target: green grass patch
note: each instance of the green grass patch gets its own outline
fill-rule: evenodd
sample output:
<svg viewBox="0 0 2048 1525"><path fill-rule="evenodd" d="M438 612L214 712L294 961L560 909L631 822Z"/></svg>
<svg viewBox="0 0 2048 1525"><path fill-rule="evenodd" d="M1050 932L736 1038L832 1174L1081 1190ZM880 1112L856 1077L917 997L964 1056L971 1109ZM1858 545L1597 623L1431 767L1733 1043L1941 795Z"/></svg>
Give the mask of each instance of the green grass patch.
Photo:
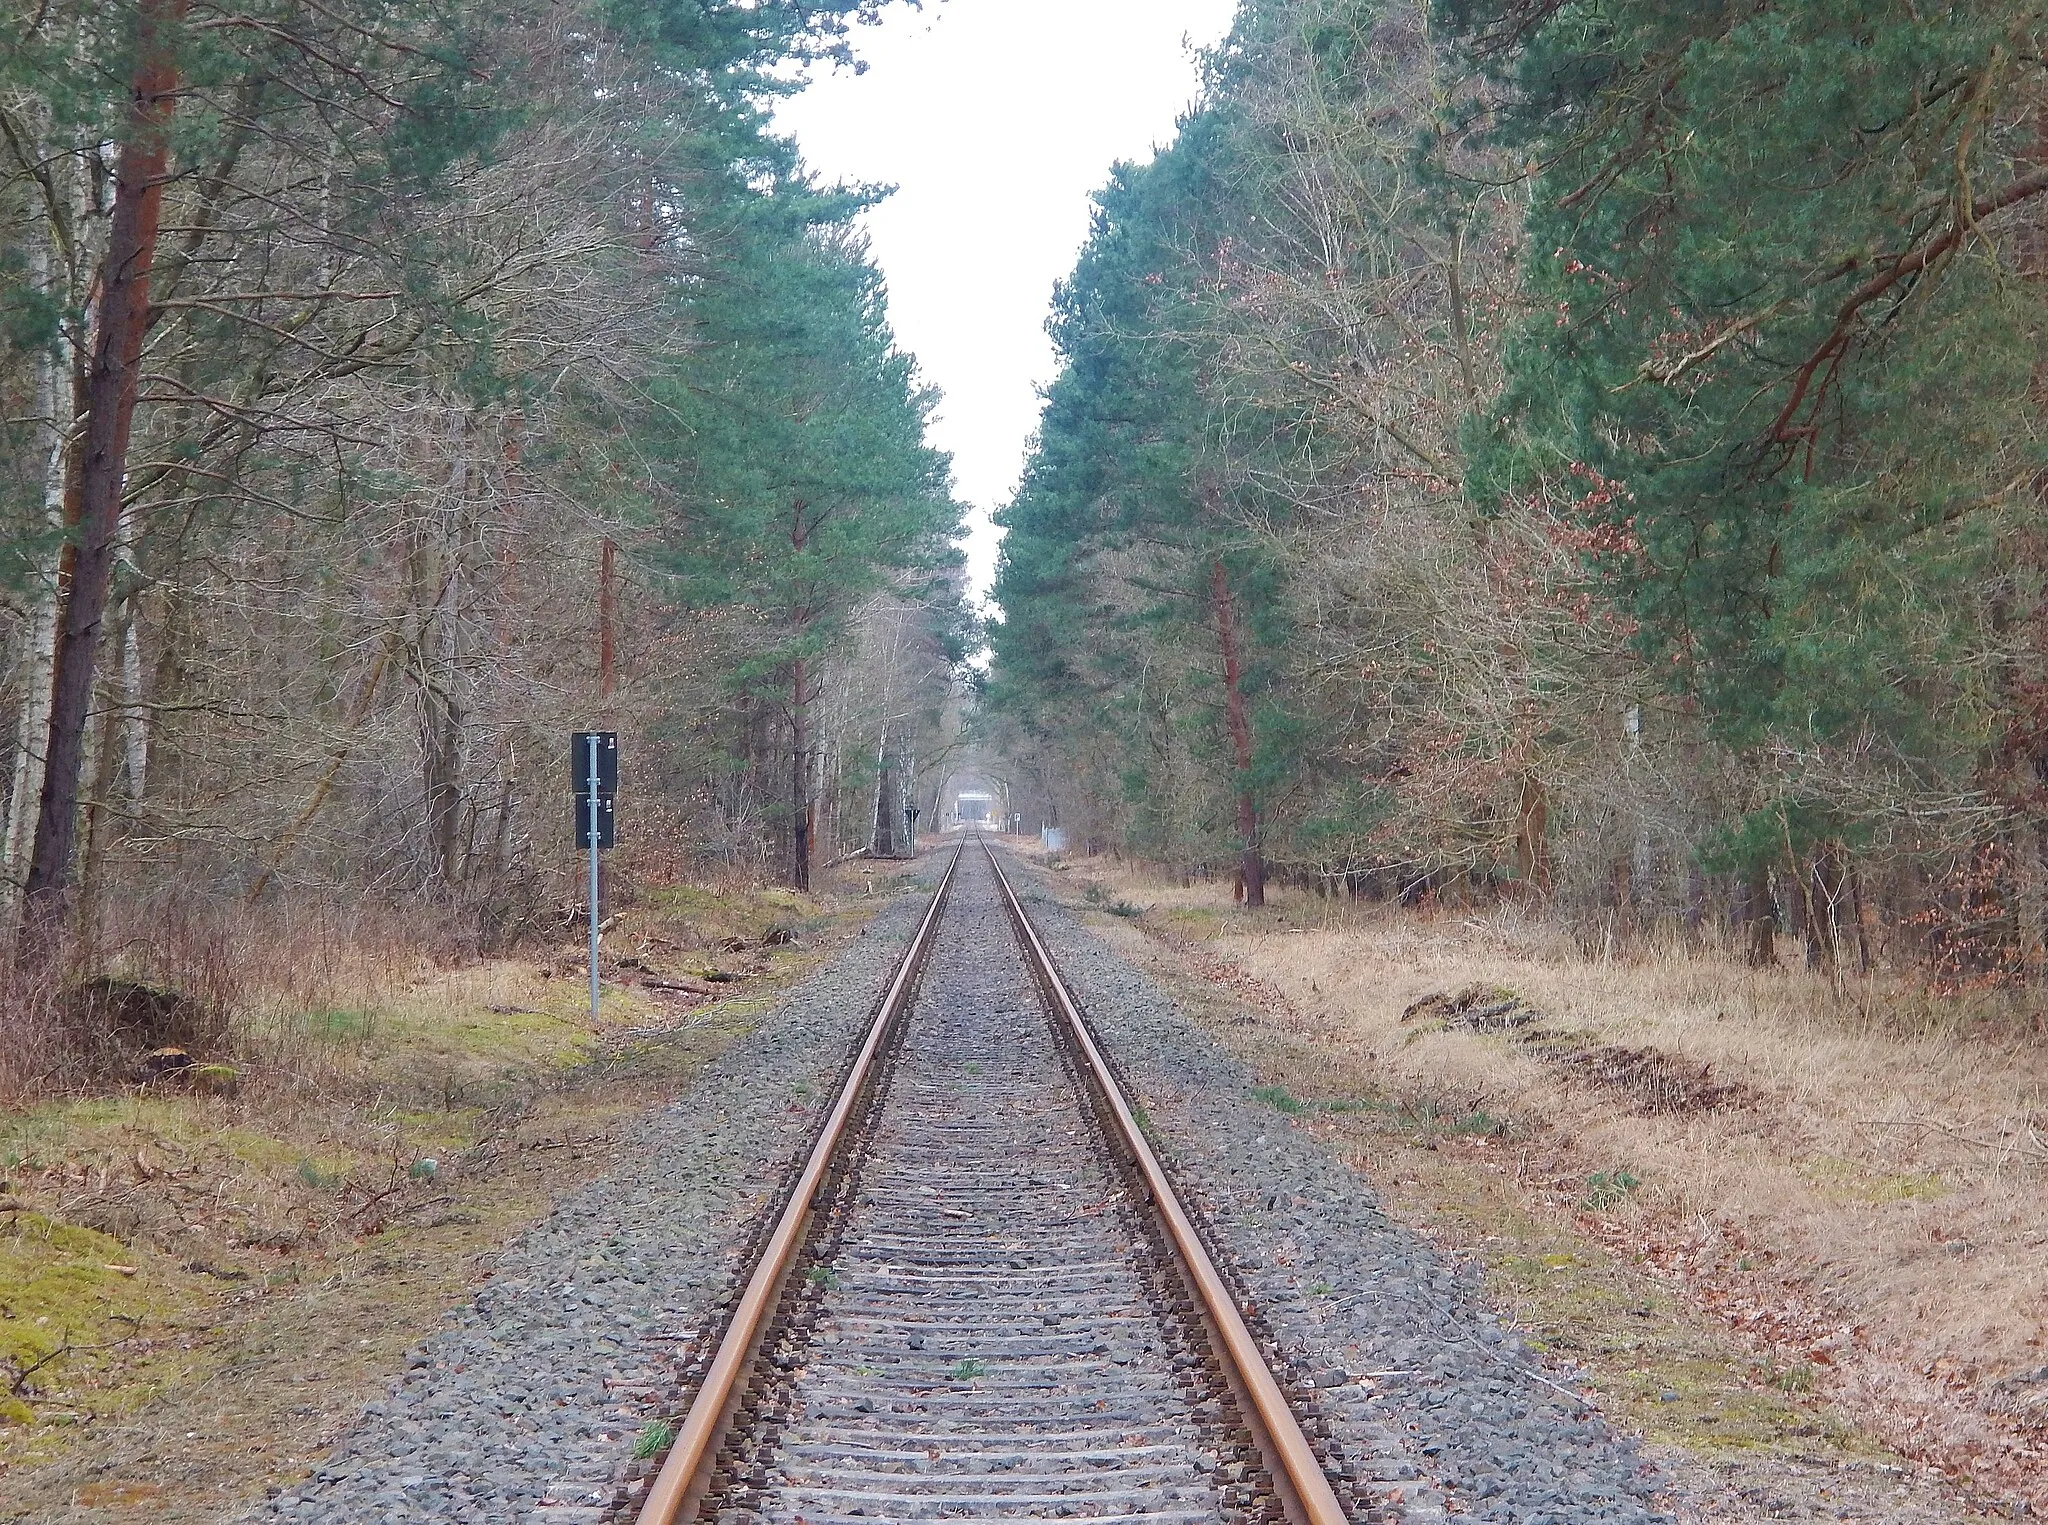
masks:
<svg viewBox="0 0 2048 1525"><path fill-rule="evenodd" d="M376 1017L371 1011L345 1008L327 1008L306 1013L300 1020L308 1035L321 1042L332 1044L360 1043L367 1040L376 1026Z"/></svg>
<svg viewBox="0 0 2048 1525"><path fill-rule="evenodd" d="M1252 1088L1251 1094L1253 1098L1263 1102L1290 1116L1301 1116L1323 1109L1314 1104L1295 1097L1282 1085L1263 1085Z"/></svg>
<svg viewBox="0 0 2048 1525"><path fill-rule="evenodd" d="M1596 1172L1588 1177L1586 1189L1579 1204L1583 1210L1600 1211L1618 1205L1634 1194L1642 1184L1640 1178L1626 1168L1618 1167L1608 1171Z"/></svg>
<svg viewBox="0 0 2048 1525"><path fill-rule="evenodd" d="M311 1158L300 1158L294 1172L298 1180L310 1189L321 1191L331 1191L339 1188L347 1178L347 1170L323 1164Z"/></svg>
<svg viewBox="0 0 2048 1525"><path fill-rule="evenodd" d="M1481 1137L1507 1136L1513 1132L1511 1123L1479 1109L1447 1107L1430 1097L1403 1101L1383 1098L1346 1098L1313 1100L1297 1097L1281 1084L1255 1085L1249 1095L1291 1118L1323 1114L1378 1113L1400 1131L1442 1136L1467 1135Z"/></svg>
<svg viewBox="0 0 2048 1525"><path fill-rule="evenodd" d="M635 1460L649 1460L669 1449L673 1443L675 1435L674 1427L666 1421L649 1422L639 1433L634 1444L632 1454Z"/></svg>

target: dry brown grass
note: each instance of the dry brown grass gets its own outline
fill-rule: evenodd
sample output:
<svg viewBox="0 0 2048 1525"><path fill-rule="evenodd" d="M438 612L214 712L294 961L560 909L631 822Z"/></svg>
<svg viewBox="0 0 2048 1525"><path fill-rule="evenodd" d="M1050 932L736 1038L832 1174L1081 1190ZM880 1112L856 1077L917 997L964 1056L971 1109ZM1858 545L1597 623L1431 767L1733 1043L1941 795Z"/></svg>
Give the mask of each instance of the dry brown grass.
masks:
<svg viewBox="0 0 2048 1525"><path fill-rule="evenodd" d="M1228 884L1182 886L1130 869L1076 863L1068 879L1094 881L1093 903L1145 908L1144 929L1181 947L1266 1014L1229 1038L1252 1062L1302 1088L1299 1102L1334 1119L1357 1106L1492 1137L1529 1200L1544 1202L1623 1256L1644 1262L1744 1336L1794 1387L1812 1385L1894 1446L2048 1502L2036 1437L2048 1422L2048 1190L2048 1139L2043 1136L2048 1050L2018 1013L1980 1003L1937 1001L1903 982L1853 981L1842 988L1803 971L1752 971L1724 954L1667 948L1591 962L1563 935L1511 907L1484 913L1410 914L1283 894L1260 914L1231 908ZM1542 1016L1516 1032L1473 1033L1439 1021L1402 1020L1411 1002L1478 984L1515 992ZM1615 1048L1732 1089L1719 1104L1677 1109L1584 1059ZM1401 1128L1366 1131L1366 1167L1401 1172Z"/></svg>

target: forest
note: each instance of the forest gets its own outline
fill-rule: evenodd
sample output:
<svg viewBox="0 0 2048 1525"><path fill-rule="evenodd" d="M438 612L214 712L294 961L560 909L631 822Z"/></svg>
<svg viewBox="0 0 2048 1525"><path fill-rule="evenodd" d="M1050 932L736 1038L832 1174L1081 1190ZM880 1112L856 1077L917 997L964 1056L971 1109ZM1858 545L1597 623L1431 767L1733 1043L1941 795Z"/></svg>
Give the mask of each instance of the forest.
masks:
<svg viewBox="0 0 2048 1525"><path fill-rule="evenodd" d="M883 286L855 220L876 192L819 184L768 114L806 70L844 65L867 0L590 0L501 8L459 0L102 0L16 9L0 57L0 430L0 910L17 975L4 1002L15 1070L50 1074L67 1062L59 987L125 958L136 975L176 980L228 920L290 929L395 907L413 941L486 952L556 928L579 904L569 819L568 732L594 724L623 734L620 875L697 863L805 887L815 866L869 843L881 784L915 776L958 730L953 671L970 644L949 463L923 437L935 397L891 336Z"/></svg>
<svg viewBox="0 0 2048 1525"><path fill-rule="evenodd" d="M2048 100L2040 6L1519 0L1248 0L1170 148L1116 172L1052 320L1062 364L1021 489L1006 511L986 715L1043 816L1096 845L1237 879L1255 905L1270 874L1335 894L1447 904L1519 898L1570 922L1595 949L1646 936L1725 936L1760 964L1800 956L1814 968L1924 967L1944 989L2038 978L2048 929L2048 607L2044 601L2043 296L2048 293Z"/></svg>
<svg viewBox="0 0 2048 1525"><path fill-rule="evenodd" d="M1019 812L1109 850L1236 880L1254 905L1272 874L1328 894L1423 903L1524 900L1603 947L1650 935L1724 936L1761 963L1924 966L1945 989L2032 979L2048 959L2048 641L2039 431L2048 162L2038 6L1669 5L1636 0L1247 0L1171 145L1115 170L1049 322L1061 364L1013 501L985 635L968 599L948 460L925 441L937 397L896 342L858 216L882 191L820 183L769 116L807 69L853 66L872 0L577 0L501 11L462 0L116 0L25 9L8 26L0 110L0 913L14 966L9 1031L43 1032L60 979L198 939L220 921L400 912L414 932L478 951L556 930L577 911L561 742L579 724L620 729L629 763L620 875L706 864L803 888L965 748L1001 760Z"/></svg>

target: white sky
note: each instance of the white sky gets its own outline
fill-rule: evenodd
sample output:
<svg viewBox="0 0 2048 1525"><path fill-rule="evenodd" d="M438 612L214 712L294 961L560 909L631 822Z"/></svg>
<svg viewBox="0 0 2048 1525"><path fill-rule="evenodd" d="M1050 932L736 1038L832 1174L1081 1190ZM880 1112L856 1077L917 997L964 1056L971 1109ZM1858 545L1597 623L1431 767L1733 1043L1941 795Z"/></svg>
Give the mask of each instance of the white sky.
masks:
<svg viewBox="0 0 2048 1525"><path fill-rule="evenodd" d="M896 6L879 26L860 30L855 46L871 68L827 74L777 109L778 124L795 135L808 162L827 179L896 185L896 193L866 216L875 257L889 284L892 323L900 344L916 355L925 378L945 393L931 440L953 455L960 496L975 507L968 553L976 592L987 591L998 539L986 516L1012 492L1040 408L1035 388L1051 380L1055 357L1043 327L1054 282L1069 273L1088 229L1090 198L1117 159L1143 159L1167 140L1198 87L1193 49L1220 41L1235 11L1235 0L927 0L922 12Z"/></svg>

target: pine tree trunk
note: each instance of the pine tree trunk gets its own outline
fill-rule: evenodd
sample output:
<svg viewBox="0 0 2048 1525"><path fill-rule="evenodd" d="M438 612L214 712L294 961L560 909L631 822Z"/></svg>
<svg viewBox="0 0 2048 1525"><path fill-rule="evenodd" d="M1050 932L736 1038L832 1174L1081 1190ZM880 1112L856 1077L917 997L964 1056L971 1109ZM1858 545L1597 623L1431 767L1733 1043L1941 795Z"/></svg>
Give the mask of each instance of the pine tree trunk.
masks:
<svg viewBox="0 0 2048 1525"><path fill-rule="evenodd" d="M1256 801L1251 785L1252 747L1250 728L1242 688L1242 664L1226 570L1221 557L1212 557L1211 585L1226 692L1226 723L1232 745L1236 788L1236 821L1240 847L1240 871L1245 905L1252 907L1265 905L1265 873L1259 838L1259 823Z"/></svg>
<svg viewBox="0 0 2048 1525"><path fill-rule="evenodd" d="M813 810L810 782L810 743L806 662L800 657L793 662L791 698L792 759L791 774L792 839L791 885L798 890L809 891L811 874Z"/></svg>
<svg viewBox="0 0 2048 1525"><path fill-rule="evenodd" d="M170 43L162 31L182 19L187 0L141 0L133 110L120 157L98 308L97 340L86 390L87 419L79 484L79 522L73 570L54 651L49 736L34 847L25 888L17 962L25 969L47 969L61 945L68 919L83 753L99 638L113 578L129 443L137 398L141 355L149 319L149 286L169 157L168 127L178 81Z"/></svg>
<svg viewBox="0 0 2048 1525"><path fill-rule="evenodd" d="M1775 944L1776 918L1770 890L1770 874L1768 862L1760 860L1750 869L1746 901L1748 914L1748 963L1753 967L1767 967L1776 963Z"/></svg>

